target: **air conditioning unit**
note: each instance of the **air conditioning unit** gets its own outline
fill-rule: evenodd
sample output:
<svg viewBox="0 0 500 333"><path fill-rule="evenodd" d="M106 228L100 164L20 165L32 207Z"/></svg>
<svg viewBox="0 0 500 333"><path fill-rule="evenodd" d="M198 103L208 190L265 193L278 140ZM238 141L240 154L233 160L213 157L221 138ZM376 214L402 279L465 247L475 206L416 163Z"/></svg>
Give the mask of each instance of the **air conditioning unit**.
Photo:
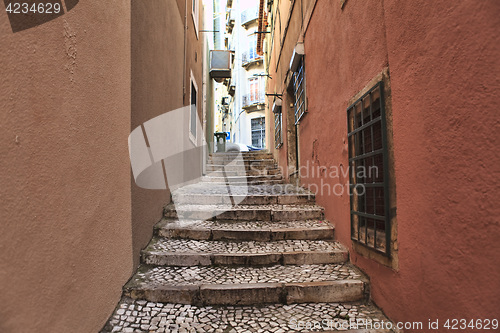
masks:
<svg viewBox="0 0 500 333"><path fill-rule="evenodd" d="M226 78L231 78L231 63L232 51L226 50L210 50L210 77L214 79L218 82L222 82Z"/></svg>
<svg viewBox="0 0 500 333"><path fill-rule="evenodd" d="M297 43L297 44L294 49L291 59L290 64L290 70L293 72L297 72L299 68L300 63L305 53L304 43Z"/></svg>

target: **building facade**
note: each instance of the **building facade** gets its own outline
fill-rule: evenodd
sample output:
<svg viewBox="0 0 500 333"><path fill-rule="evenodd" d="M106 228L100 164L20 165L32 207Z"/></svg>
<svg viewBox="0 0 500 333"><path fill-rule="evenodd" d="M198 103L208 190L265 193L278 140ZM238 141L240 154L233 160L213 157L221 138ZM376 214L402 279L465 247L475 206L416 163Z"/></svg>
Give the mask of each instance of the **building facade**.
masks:
<svg viewBox="0 0 500 333"><path fill-rule="evenodd" d="M500 4L490 1L479 3L471 0L453 3L446 1L423 2L413 1L324 1L318 0L262 1L268 15L265 41L260 46L265 52L265 67L272 79L267 80L266 105L268 145L289 179L315 192L318 203L326 208L326 217L336 225L336 237L351 250L351 261L371 276L372 298L393 321L418 321L439 320L443 323L452 318L475 319L494 318L498 309L500 270L494 262L499 252L499 232L493 186L486 175L498 169L498 156L490 157L498 142L495 127L498 123L494 91L499 92L499 49Z"/></svg>
<svg viewBox="0 0 500 333"><path fill-rule="evenodd" d="M226 30L227 34L226 45L227 49L234 51L234 59L231 79L227 81L228 92L233 94L228 104L228 112L231 122L231 141L259 148L266 148L265 113L265 75L262 55L257 54L259 4L257 0L250 1L227 1L226 7L227 13L227 21Z"/></svg>
<svg viewBox="0 0 500 333"><path fill-rule="evenodd" d="M1 71L0 93L1 121L0 144L2 177L0 188L2 232L0 236L0 280L3 286L10 286L1 294L0 332L99 332L122 295L122 287L137 267L141 250L151 238L153 226L161 217L164 205L170 201L169 190L148 190L137 187L131 174L127 141L131 131L153 118L184 106L196 105L189 111L203 119L203 92L202 0L111 1L106 2L66 1L67 9L72 3L72 10L51 21L14 33L2 4L0 12L0 55ZM202 127L192 129L197 140L202 140Z"/></svg>

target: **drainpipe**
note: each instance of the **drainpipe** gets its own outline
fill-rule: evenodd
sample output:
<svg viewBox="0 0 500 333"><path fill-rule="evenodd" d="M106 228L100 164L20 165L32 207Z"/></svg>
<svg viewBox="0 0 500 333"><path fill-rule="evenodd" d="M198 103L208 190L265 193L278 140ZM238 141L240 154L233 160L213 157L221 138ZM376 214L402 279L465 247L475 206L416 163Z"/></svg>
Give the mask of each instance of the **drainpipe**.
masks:
<svg viewBox="0 0 500 333"><path fill-rule="evenodd" d="M185 15L184 20L185 24L184 29L184 46L183 67L183 106L185 101L186 93L186 68L187 62L186 58L187 54L187 37L188 23L187 19L188 3L189 0L185 0Z"/></svg>

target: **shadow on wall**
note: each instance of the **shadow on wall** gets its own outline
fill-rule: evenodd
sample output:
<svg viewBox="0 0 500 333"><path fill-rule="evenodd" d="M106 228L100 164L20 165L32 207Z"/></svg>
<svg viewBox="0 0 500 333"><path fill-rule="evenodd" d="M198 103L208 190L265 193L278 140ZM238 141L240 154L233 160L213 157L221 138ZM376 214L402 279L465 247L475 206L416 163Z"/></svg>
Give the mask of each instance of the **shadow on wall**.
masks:
<svg viewBox="0 0 500 333"><path fill-rule="evenodd" d="M15 33L41 25L63 15L74 8L79 2L79 0L55 0L48 2L45 0L23 0L22 2L15 0L4 0L5 7L10 23L13 32Z"/></svg>

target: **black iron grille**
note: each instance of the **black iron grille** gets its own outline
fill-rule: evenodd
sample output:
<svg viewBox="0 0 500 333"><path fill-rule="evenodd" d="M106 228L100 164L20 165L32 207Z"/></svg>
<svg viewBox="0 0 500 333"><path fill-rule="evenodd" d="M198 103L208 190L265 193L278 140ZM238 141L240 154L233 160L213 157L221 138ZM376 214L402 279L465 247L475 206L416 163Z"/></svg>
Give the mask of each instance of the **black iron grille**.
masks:
<svg viewBox="0 0 500 333"><path fill-rule="evenodd" d="M383 90L383 82L379 82L369 91L347 109L349 157L351 228L351 239L384 254L389 256L391 239L388 173L386 126Z"/></svg>

